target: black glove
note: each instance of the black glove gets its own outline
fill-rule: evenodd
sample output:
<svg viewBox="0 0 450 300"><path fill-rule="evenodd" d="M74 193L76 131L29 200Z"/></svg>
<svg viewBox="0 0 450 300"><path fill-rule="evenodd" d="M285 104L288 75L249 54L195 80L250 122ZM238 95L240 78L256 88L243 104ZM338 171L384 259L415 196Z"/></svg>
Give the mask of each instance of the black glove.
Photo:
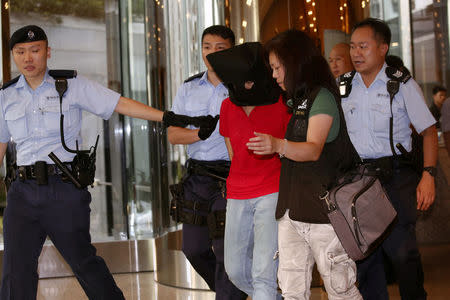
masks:
<svg viewBox="0 0 450 300"><path fill-rule="evenodd" d="M219 119L219 114L214 117L211 116L211 115L207 115L209 116L199 117L202 118L200 122L200 128L198 134L198 135L201 140L206 140L212 134L216 127L217 123Z"/></svg>
<svg viewBox="0 0 450 300"><path fill-rule="evenodd" d="M163 116L162 120L165 127L173 126L180 127L185 127L190 124L191 120L191 117L183 115L178 115L171 111L165 111L163 115Z"/></svg>

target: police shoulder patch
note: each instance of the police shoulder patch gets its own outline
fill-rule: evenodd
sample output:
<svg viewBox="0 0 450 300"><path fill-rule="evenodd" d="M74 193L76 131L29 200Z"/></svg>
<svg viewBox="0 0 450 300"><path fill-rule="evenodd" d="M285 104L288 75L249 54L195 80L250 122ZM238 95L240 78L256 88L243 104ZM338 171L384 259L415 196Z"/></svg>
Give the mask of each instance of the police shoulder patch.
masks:
<svg viewBox="0 0 450 300"><path fill-rule="evenodd" d="M201 72L199 73L194 75L186 79L184 82L185 83L189 82L197 78L201 78L205 72Z"/></svg>
<svg viewBox="0 0 450 300"><path fill-rule="evenodd" d="M397 68L389 66L387 66L385 72L388 78L405 84L411 77L411 75L409 71L404 67Z"/></svg>
<svg viewBox="0 0 450 300"><path fill-rule="evenodd" d="M354 70L349 72L348 72L340 76L339 77L339 82L338 84L339 90L341 97L345 98L348 97L351 91L352 83L352 81L356 73L356 71Z"/></svg>
<svg viewBox="0 0 450 300"><path fill-rule="evenodd" d="M20 76L20 75L11 80L3 84L3 85L0 89L1 90L5 89L14 84L17 83L18 79L19 81Z"/></svg>
<svg viewBox="0 0 450 300"><path fill-rule="evenodd" d="M352 80L356 72L355 70L348 72L339 76L339 82L343 81L347 81Z"/></svg>
<svg viewBox="0 0 450 300"><path fill-rule="evenodd" d="M357 71L352 70L354 71L350 71L342 75L344 78L349 78L353 77L356 72Z"/></svg>

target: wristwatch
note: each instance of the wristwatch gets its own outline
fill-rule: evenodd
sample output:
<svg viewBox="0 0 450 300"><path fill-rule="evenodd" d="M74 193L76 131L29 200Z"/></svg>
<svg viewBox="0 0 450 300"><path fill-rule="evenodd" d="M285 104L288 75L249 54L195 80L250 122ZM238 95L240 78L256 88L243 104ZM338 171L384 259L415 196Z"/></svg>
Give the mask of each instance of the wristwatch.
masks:
<svg viewBox="0 0 450 300"><path fill-rule="evenodd" d="M432 166L427 166L429 167L424 167L423 170L428 172L431 176L436 177L437 171L436 167Z"/></svg>

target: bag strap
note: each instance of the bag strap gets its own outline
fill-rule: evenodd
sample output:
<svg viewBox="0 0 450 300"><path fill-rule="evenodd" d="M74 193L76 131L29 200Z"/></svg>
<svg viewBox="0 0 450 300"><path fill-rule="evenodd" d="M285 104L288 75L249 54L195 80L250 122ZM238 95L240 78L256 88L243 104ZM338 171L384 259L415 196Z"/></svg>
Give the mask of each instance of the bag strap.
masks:
<svg viewBox="0 0 450 300"><path fill-rule="evenodd" d="M406 68L402 67L399 69L389 66L385 70L386 75L389 79L386 84L387 90L390 96L390 110L391 114L389 124L389 138L391 150L394 157L397 157L398 155L395 150L393 139L393 112L392 108L393 102L395 96L398 92L400 87L400 83L405 84L411 77L410 73Z"/></svg>

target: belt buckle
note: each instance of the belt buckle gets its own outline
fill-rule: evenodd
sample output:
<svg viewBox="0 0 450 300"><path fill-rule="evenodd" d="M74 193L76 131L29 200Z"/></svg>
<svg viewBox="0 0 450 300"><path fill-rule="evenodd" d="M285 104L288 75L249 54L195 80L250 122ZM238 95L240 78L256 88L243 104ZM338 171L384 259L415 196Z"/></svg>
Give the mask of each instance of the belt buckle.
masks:
<svg viewBox="0 0 450 300"><path fill-rule="evenodd" d="M18 176L20 181L25 181L27 179L26 168L27 167L19 166L18 169Z"/></svg>
<svg viewBox="0 0 450 300"><path fill-rule="evenodd" d="M30 177L33 178L31 179L36 178L35 173L35 169L34 165L32 165L29 167L30 171Z"/></svg>

